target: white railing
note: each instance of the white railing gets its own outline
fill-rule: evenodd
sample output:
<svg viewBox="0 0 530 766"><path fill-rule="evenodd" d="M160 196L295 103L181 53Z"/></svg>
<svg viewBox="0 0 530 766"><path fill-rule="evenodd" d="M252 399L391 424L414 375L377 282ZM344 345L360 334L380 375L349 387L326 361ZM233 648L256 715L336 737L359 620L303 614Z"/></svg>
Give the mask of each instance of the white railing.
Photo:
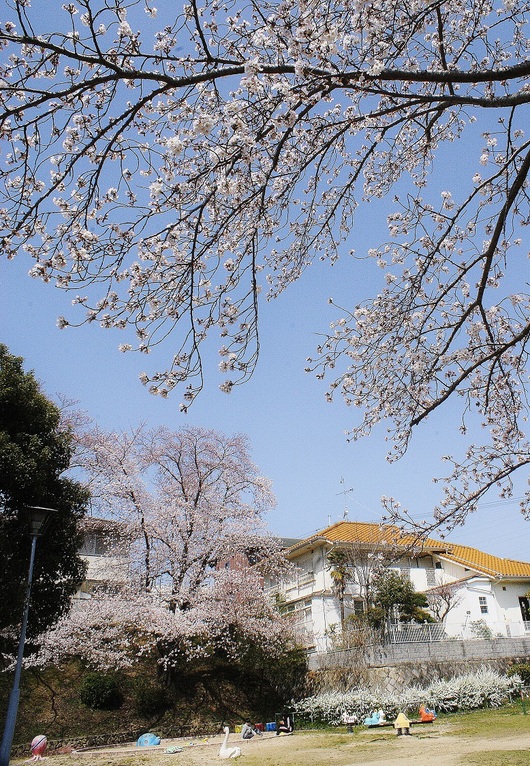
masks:
<svg viewBox="0 0 530 766"><path fill-rule="evenodd" d="M297 582L298 586L302 586L309 585L315 582L315 576L313 572L309 572L303 574L298 577Z"/></svg>
<svg viewBox="0 0 530 766"><path fill-rule="evenodd" d="M446 640L448 637L443 623L427 623L429 624L407 625L392 626L388 631L388 636L390 643L404 643L427 642Z"/></svg>
<svg viewBox="0 0 530 766"><path fill-rule="evenodd" d="M507 638L522 638L530 634L530 622L526 621L512 622L487 622L483 620L477 620L461 623L453 623L401 624L393 625L385 631L386 639L389 643L406 643L429 642L447 640L491 640Z"/></svg>

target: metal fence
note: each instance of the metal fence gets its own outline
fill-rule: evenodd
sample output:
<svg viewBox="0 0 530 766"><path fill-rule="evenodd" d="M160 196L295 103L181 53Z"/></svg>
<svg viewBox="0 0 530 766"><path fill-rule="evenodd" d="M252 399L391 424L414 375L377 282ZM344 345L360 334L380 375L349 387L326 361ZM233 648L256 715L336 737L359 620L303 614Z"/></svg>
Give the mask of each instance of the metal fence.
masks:
<svg viewBox="0 0 530 766"><path fill-rule="evenodd" d="M431 644L437 642L463 642L468 645L486 640L494 643L498 641L526 641L530 639L530 622L491 622L487 623L483 620L469 621L462 623L435 623L413 624L396 623L378 630L366 627L359 629L348 629L343 633L339 631L333 633L329 632L318 634L313 632L311 622L307 620L298 624L297 637L301 644L311 651L322 653L372 647L412 644Z"/></svg>
<svg viewBox="0 0 530 766"><path fill-rule="evenodd" d="M388 629L388 641L395 644L402 643L431 642L449 639L442 623L429 623L427 624L416 624L392 626Z"/></svg>
<svg viewBox="0 0 530 766"><path fill-rule="evenodd" d="M416 624L397 624L386 628L384 642L393 644L427 642L450 640L474 640L528 637L530 633L530 622L486 622L482 620L468 621L462 624L445 624L440 623Z"/></svg>

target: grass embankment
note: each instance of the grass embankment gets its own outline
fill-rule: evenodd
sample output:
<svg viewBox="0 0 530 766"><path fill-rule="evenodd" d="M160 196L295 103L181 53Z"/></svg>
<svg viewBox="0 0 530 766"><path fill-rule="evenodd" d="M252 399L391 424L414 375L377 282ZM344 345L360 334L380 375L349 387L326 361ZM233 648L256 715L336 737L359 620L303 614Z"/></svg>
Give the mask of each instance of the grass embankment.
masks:
<svg viewBox="0 0 530 766"><path fill-rule="evenodd" d="M14 743L15 748L26 746L36 734L46 734L50 742L61 742L67 745L89 736L94 743L99 738L102 744L111 735L114 742L124 741L149 730L156 730L161 737L175 737L185 733L194 734L219 732L222 721L233 725L247 718L256 721L270 721L292 693L292 670L282 674L282 667L275 669L281 677L274 683L273 672L256 664L248 672L243 668L231 668L226 660L189 663L171 680L160 676L160 670L155 659L148 658L130 670L112 674L119 693L116 709L92 709L82 691L88 677L94 674L80 663L73 661L59 668L51 667L41 672L29 670L22 673L21 692ZM12 680L12 673L0 674L0 721L5 713Z"/></svg>

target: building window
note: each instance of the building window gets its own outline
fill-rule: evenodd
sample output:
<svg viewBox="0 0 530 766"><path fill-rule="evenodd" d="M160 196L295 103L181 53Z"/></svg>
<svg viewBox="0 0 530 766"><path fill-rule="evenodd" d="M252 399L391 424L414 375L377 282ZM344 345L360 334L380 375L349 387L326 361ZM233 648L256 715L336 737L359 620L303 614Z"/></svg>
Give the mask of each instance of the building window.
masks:
<svg viewBox="0 0 530 766"><path fill-rule="evenodd" d="M353 604L355 617L356 616L360 617L364 615L364 602L360 600L354 600Z"/></svg>
<svg viewBox="0 0 530 766"><path fill-rule="evenodd" d="M426 573L426 582L428 587L432 587L436 586L437 582L436 581L436 576L435 569L432 567L426 567L425 571Z"/></svg>
<svg viewBox="0 0 530 766"><path fill-rule="evenodd" d="M487 600L485 596L480 596L479 598L479 602L480 610L481 614L487 614L488 612Z"/></svg>
<svg viewBox="0 0 530 766"><path fill-rule="evenodd" d="M306 622L311 620L311 599L300 602L292 602L282 605L282 613L294 615L296 622Z"/></svg>
<svg viewBox="0 0 530 766"><path fill-rule="evenodd" d="M83 555L88 555L103 556L109 553L109 539L101 533L89 532L85 532L82 545L79 552Z"/></svg>
<svg viewBox="0 0 530 766"><path fill-rule="evenodd" d="M438 560L435 564L435 568L438 569L442 569L442 563L439 561Z"/></svg>
<svg viewBox="0 0 530 766"><path fill-rule="evenodd" d="M525 623L530 623L530 599L525 596L523 597L519 597L519 602L522 618Z"/></svg>

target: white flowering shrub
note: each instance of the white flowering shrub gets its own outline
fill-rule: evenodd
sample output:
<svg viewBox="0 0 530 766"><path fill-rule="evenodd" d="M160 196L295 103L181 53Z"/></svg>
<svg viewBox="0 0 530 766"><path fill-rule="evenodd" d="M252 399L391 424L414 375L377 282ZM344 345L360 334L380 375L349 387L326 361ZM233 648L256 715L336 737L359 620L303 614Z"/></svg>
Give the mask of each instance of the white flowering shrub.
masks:
<svg viewBox="0 0 530 766"><path fill-rule="evenodd" d="M428 689L431 701L440 711L468 710L483 707L499 707L511 697L520 689L522 682L518 676L507 677L486 668L482 668L478 672L457 677L447 681L434 682Z"/></svg>
<svg viewBox="0 0 530 766"><path fill-rule="evenodd" d="M394 719L399 711L417 712L422 703L441 712L451 712L459 710L469 710L484 707L498 707L505 703L519 691L522 685L520 677L516 675L509 677L483 667L477 672L459 676L449 680L439 680L424 688L413 686L404 688L397 694L392 694L358 689L346 692L327 692L303 699L294 704L294 711L301 719L333 725L339 725L345 716L354 717L361 723L374 710L382 709L389 720Z"/></svg>

